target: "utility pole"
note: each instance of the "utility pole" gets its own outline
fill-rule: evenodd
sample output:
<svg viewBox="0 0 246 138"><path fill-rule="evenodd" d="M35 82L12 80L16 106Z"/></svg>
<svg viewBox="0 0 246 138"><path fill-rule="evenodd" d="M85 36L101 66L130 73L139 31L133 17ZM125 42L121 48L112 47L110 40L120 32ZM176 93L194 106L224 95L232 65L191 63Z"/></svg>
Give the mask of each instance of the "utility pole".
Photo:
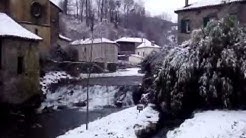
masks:
<svg viewBox="0 0 246 138"><path fill-rule="evenodd" d="M89 128L88 124L89 126L89 91L90 79L92 68L92 61L93 63L92 59L93 60L92 58L93 48L94 32L94 14L92 10L90 13L89 20L90 18L91 36L91 47L90 56L88 70L87 86L87 97L86 104L87 102L86 115L86 130L90 129Z"/></svg>

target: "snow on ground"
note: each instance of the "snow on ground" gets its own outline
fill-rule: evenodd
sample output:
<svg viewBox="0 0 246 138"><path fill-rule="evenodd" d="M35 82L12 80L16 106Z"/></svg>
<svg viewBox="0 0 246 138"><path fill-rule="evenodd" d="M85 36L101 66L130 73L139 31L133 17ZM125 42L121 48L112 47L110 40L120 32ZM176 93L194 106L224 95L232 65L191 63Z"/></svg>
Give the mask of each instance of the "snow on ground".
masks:
<svg viewBox="0 0 246 138"><path fill-rule="evenodd" d="M118 77L122 76L120 77L125 76L143 76L145 75L138 72L140 69L138 68L128 68L126 69L120 69L116 72L112 73L107 73L95 74L91 74L92 79L93 78L102 77ZM83 78L88 78L88 74L81 74L80 77Z"/></svg>
<svg viewBox="0 0 246 138"><path fill-rule="evenodd" d="M197 113L195 114L194 118L186 120L179 128L173 130L168 132L167 134L167 138L246 138L246 111L205 111L207 112Z"/></svg>
<svg viewBox="0 0 246 138"><path fill-rule="evenodd" d="M63 106L71 108L76 107L76 104L82 104L86 102L87 97L86 93L88 88L80 86L76 86L70 85L72 86L65 86L60 88L55 91L57 92L49 92L46 94L46 98L45 100L42 104L41 109L43 109L46 107L57 109L57 107L59 107ZM106 106L114 107L115 105L114 101L118 99L115 97L116 93L119 93L119 87L115 86L90 86L92 87L88 87L89 95L89 110L94 110L101 109ZM122 100L123 107L129 107L134 105L132 98L132 92L128 91L127 91L121 95L119 95L119 98L124 97ZM80 110L84 110L86 109L85 105L82 107L80 107Z"/></svg>
<svg viewBox="0 0 246 138"><path fill-rule="evenodd" d="M148 105L144 110L139 113L139 112L136 107L129 108L124 110L110 115L90 123L89 124L89 129L87 132L85 124L73 130L68 131L65 135L59 136L59 138L136 138L135 131L136 129L145 128L152 123L156 123L159 119L159 113L152 108L153 105Z"/></svg>
<svg viewBox="0 0 246 138"><path fill-rule="evenodd" d="M48 88L50 84L58 83L60 81L58 80L65 79L73 79L73 77L69 75L65 72L60 72L56 71L54 72L50 72L45 74L45 76L41 78L40 83L40 84L42 88L43 93L46 94L48 92Z"/></svg>
<svg viewBox="0 0 246 138"><path fill-rule="evenodd" d="M88 78L88 74L81 74L80 77L75 78L71 76L65 72L60 71L62 72L54 71L56 72L50 72L46 74L42 79L41 77L40 84L41 84L43 93L45 93L46 94L48 90L48 86L51 84L57 83L62 79L81 79ZM93 73L91 74L91 78L104 77L110 77L127 76L142 76L145 74L141 74L137 72L141 69L137 68L128 68L126 69L120 69L117 71L113 73L103 73L99 74Z"/></svg>

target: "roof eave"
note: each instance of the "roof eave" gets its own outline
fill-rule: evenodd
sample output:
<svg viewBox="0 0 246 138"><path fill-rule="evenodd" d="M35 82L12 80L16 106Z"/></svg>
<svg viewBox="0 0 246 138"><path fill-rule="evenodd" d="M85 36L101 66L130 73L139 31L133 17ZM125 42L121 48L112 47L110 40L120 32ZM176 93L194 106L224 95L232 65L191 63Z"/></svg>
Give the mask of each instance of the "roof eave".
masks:
<svg viewBox="0 0 246 138"><path fill-rule="evenodd" d="M174 11L177 15L178 14L182 12L185 12L198 10L210 8L216 7L220 7L224 5L225 4L219 4L217 5L209 5L200 7L196 7L188 9L182 9ZM241 0L243 1L236 1L228 3L224 3L226 4L237 3L246 3L246 0ZM190 4L189 6L191 6Z"/></svg>
<svg viewBox="0 0 246 138"><path fill-rule="evenodd" d="M58 6L51 1L49 2L59 9L60 12L63 12L63 9Z"/></svg>
<svg viewBox="0 0 246 138"><path fill-rule="evenodd" d="M14 38L26 40L33 41L40 41L44 40L41 38L37 39L39 38L36 39L23 37L16 36L10 35L0 35L0 38Z"/></svg>

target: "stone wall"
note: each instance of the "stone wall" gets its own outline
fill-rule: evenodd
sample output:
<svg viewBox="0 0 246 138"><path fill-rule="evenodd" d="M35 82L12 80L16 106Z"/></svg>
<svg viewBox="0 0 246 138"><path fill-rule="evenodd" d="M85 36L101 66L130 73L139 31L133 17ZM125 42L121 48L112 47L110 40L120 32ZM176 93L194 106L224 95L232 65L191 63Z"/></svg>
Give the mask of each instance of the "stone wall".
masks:
<svg viewBox="0 0 246 138"><path fill-rule="evenodd" d="M51 27L51 44L52 46L56 46L57 44L56 42L58 41L59 33L59 14L61 11L59 8L52 3L50 5L51 12L50 16L51 15L50 23Z"/></svg>
<svg viewBox="0 0 246 138"><path fill-rule="evenodd" d="M33 17L31 14L31 6L34 1L34 0L13 0L9 0L10 4L9 5L9 12L10 16L16 20L16 21L21 22L25 22L32 23L38 25L49 25L50 23L50 4L49 0L35 0L35 1L35 2L39 2L42 6L42 12L40 17L38 18Z"/></svg>
<svg viewBox="0 0 246 138"><path fill-rule="evenodd" d="M31 5L33 4L34 0L0 0L0 11L7 13L8 15L20 24L30 31L38 35L43 38L43 41L39 44L40 52L40 53L42 57L47 56L49 53L51 42L51 37L50 32L51 34L50 25L50 15L51 17L50 10L50 5L51 5L49 0L35 0L35 2L39 2L41 4L42 8L41 16L39 17L34 17L31 13Z"/></svg>
<svg viewBox="0 0 246 138"><path fill-rule="evenodd" d="M91 44L81 45L75 46L75 47L78 51L79 57L79 61L83 61L88 62L90 61L91 54L91 50L92 50L92 61L94 62L111 63L117 63L118 59L118 48L117 44L105 43L100 43L98 44L93 44L93 48L91 49Z"/></svg>
<svg viewBox="0 0 246 138"><path fill-rule="evenodd" d="M141 56L145 58L146 57L152 53L153 52L160 52L161 48L151 47L144 47L140 48L137 48L136 50L136 54Z"/></svg>
<svg viewBox="0 0 246 138"><path fill-rule="evenodd" d="M1 102L11 104L21 104L33 96L40 94L39 83L39 60L38 47L38 43L35 42L12 38L6 38L2 39L2 66L0 78L2 83L0 95L0 98ZM18 57L23 57L23 64L22 73L18 73Z"/></svg>
<svg viewBox="0 0 246 138"><path fill-rule="evenodd" d="M212 17L216 19L220 19L227 16L231 15L236 16L238 20L242 23L246 23L246 4L245 2L239 3L234 3L225 5L202 8L194 10L185 11L181 11L177 13L178 15L178 31L179 29L178 38L178 43L180 44L190 38L190 33L181 33L181 20L190 20L191 25L191 31L199 28L203 27L203 19L206 17Z"/></svg>
<svg viewBox="0 0 246 138"><path fill-rule="evenodd" d="M37 30L37 35L41 37L42 38L44 39L40 42L39 43L39 50L41 58L45 57L45 56L47 57L51 48L50 46L51 42L51 38L50 33L51 31L50 26L42 26L30 24L21 23L23 24L20 24L30 31L34 33L36 33Z"/></svg>

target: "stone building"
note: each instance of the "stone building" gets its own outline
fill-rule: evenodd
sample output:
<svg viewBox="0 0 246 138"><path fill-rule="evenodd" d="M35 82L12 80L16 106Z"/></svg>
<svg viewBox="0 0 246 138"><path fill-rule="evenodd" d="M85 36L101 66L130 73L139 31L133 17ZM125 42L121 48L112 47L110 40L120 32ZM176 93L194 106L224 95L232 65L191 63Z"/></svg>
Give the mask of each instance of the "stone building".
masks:
<svg viewBox="0 0 246 138"><path fill-rule="evenodd" d="M90 61L98 63L102 63L105 65L105 69L106 68L108 64L117 64L118 60L118 47L117 43L105 38L98 38L93 40L93 45L91 39L79 40L77 40L71 43L71 45L77 49L79 61L90 62Z"/></svg>
<svg viewBox="0 0 246 138"><path fill-rule="evenodd" d="M51 39L50 32L50 1L48 0L34 0L36 1L30 0L0 0L0 6L1 4L3 8L4 7L2 12L6 13L8 15L21 25L30 31L42 37L43 41L39 43L39 50L42 55L46 55L49 51L50 47L50 37Z"/></svg>
<svg viewBox="0 0 246 138"><path fill-rule="evenodd" d="M49 54L52 44L53 44L58 40L59 32L59 13L61 12L61 8L57 5L59 4L57 0L0 0L0 12L6 13L6 14L12 18L21 25L30 31L38 35L43 38L43 41L39 43L39 51L41 55L42 56L46 56Z"/></svg>
<svg viewBox="0 0 246 138"><path fill-rule="evenodd" d="M33 96L41 93L39 86L39 73L40 67L39 63L40 57L44 57L48 55L50 51L51 47L51 43L55 43L58 39L59 35L59 14L61 11L56 0L0 0L0 62L0 102L15 104L20 104L26 101Z"/></svg>
<svg viewBox="0 0 246 138"><path fill-rule="evenodd" d="M143 43L144 38L130 37L123 37L115 41L116 42L119 44L119 60L124 60L128 61L131 54L135 54L135 53L137 46L141 44L142 43Z"/></svg>
<svg viewBox="0 0 246 138"><path fill-rule="evenodd" d="M6 14L0 12L0 103L15 104L20 104L27 100L33 96L40 94L39 83L39 54L38 47L40 41L41 43L42 38L34 34L26 29L16 22Z"/></svg>
<svg viewBox="0 0 246 138"><path fill-rule="evenodd" d="M193 30L206 26L209 21L213 19L220 19L227 16L232 16L236 18L240 23L246 23L246 17L245 19L246 13L246 0L232 0L228 1L222 0L201 0L198 2L191 4L189 4L188 0L185 0L185 7L182 8L175 11L178 15L178 25L179 23L178 31L179 29L178 36L178 43L180 44L185 41L189 39L192 31Z"/></svg>
<svg viewBox="0 0 246 138"><path fill-rule="evenodd" d="M142 60L151 54L155 52L160 52L161 48L161 47L157 45L153 42L150 41L146 39L143 39L143 43L141 43L141 44L137 46L135 54L132 54L129 58L130 63L134 64L138 64L142 62Z"/></svg>

